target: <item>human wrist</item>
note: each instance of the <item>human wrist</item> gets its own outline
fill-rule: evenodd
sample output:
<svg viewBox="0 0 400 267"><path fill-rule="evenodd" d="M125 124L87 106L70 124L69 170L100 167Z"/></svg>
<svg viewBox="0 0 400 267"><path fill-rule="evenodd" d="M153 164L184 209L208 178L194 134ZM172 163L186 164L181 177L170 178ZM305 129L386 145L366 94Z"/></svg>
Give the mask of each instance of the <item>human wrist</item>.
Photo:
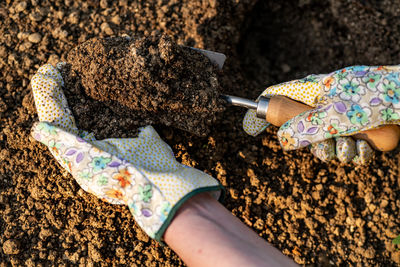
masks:
<svg viewBox="0 0 400 267"><path fill-rule="evenodd" d="M209 192L204 192L196 195L187 200L176 212L174 217L169 225L169 227L165 230L163 238L168 244L169 237L175 233L174 229L190 218L197 217L209 217L213 208L213 205L215 205L216 199L211 196Z"/></svg>

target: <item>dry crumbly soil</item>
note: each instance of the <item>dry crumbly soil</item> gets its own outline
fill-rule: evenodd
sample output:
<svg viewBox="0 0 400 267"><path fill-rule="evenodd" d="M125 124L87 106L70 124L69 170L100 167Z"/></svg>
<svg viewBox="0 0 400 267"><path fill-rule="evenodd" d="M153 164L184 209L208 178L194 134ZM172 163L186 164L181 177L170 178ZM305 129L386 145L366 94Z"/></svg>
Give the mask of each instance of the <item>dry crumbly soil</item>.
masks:
<svg viewBox="0 0 400 267"><path fill-rule="evenodd" d="M229 57L218 80L226 93L255 98L266 86L315 73L326 73L345 66L357 64L375 65L400 63L400 22L398 18L400 4L394 1L338 1L296 0L282 1L230 0L186 1L77 1L13 1L7 0L0 3L0 193L0 266L94 265L99 266L118 265L179 266L184 264L171 250L149 239L136 225L127 208L107 204L84 192L67 172L62 170L46 149L29 137L30 127L37 118L28 82L40 65L65 60L67 52L75 46L93 37L142 34L147 35L154 30L167 33L179 44L223 52ZM226 207L263 238L300 264L319 266L339 265L380 266L397 266L400 262L400 251L390 241L400 233L400 149L389 153L378 153L371 164L364 166L334 162L323 164L306 150L283 153L276 138L276 128L269 128L265 134L255 138L247 136L240 127L244 109L230 108L225 111L208 136L203 138L167 127L157 128L164 140L169 143L180 161L204 171L216 177L227 189Z"/></svg>
<svg viewBox="0 0 400 267"><path fill-rule="evenodd" d="M64 89L69 104L77 121L78 128L94 132L97 139L129 137L135 137L139 127L151 124L160 124L180 129L204 137L208 135L216 120L216 114L224 110L223 100L218 98L221 92L217 77L218 68L204 55L190 48L177 45L169 36L156 31L145 37L137 36L129 39L125 37L93 38L79 45L67 54L67 66L63 67Z"/></svg>

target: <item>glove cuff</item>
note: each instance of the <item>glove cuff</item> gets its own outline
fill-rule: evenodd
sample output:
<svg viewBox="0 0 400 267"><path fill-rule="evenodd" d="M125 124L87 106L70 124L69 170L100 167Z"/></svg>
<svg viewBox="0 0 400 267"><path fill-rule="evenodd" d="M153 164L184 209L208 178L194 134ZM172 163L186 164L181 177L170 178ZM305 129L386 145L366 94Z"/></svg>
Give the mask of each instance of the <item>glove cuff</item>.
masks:
<svg viewBox="0 0 400 267"><path fill-rule="evenodd" d="M225 196L225 190L223 186L218 182L218 184L214 186L209 186L195 189L187 194L176 203L174 205L169 211L166 215L166 219L156 233L153 238L158 241L163 245L165 245L163 241L163 237L164 233L172 221L175 216L176 213L183 204L191 198L198 194L206 192L209 192L211 196L218 200L218 201L222 202Z"/></svg>

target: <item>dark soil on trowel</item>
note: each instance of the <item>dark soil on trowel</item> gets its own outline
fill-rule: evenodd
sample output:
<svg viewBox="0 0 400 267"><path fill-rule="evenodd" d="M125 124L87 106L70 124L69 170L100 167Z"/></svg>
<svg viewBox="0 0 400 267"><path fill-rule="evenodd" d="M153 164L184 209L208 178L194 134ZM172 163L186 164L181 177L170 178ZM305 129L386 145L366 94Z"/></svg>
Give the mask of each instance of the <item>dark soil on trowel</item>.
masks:
<svg viewBox="0 0 400 267"><path fill-rule="evenodd" d="M67 57L67 65L63 73L65 84L65 93L79 127L89 131L93 131L98 139L102 139L110 137L135 137L138 127L151 124L159 124L178 128L200 136L205 136L210 132L210 128L216 120L217 113L221 113L224 109L222 102L219 98L221 91L217 78L217 68L202 54L189 48L177 45L169 36L155 33L145 37L126 38L122 37L108 38L93 38L71 50Z"/></svg>

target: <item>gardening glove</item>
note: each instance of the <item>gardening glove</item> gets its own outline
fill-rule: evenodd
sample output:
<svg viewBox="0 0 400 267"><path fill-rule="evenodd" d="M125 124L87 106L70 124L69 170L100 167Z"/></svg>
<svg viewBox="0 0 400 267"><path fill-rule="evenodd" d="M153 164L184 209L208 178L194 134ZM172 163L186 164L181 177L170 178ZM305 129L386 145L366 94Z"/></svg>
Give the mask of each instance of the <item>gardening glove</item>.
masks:
<svg viewBox="0 0 400 267"><path fill-rule="evenodd" d="M310 75L305 78L269 87L261 94L265 96L282 95L316 108L298 115L281 126L278 132L280 143L285 150L291 150L310 145L312 153L326 162L336 157L343 162L353 161L363 164L372 158L374 151L365 140L355 140L348 136L387 124L400 124L400 91L399 66L381 66L377 67L359 66L354 66L339 70L329 74L315 75ZM268 126L265 120L257 119L253 111L248 111L244 119L244 130L251 135L257 135Z"/></svg>
<svg viewBox="0 0 400 267"><path fill-rule="evenodd" d="M63 66L59 63L56 68L49 64L42 66L33 77L31 83L36 107L40 121L33 125L32 134L34 138L47 146L52 154L63 168L69 171L83 189L112 204L127 204L136 221L149 236L160 241L175 213L183 203L195 194L208 191L216 198L220 197L223 187L213 178L205 173L177 162L170 147L162 141L156 131L150 125L142 128L137 138L114 139L96 140L92 134L78 129L63 92L63 80L59 70Z"/></svg>

